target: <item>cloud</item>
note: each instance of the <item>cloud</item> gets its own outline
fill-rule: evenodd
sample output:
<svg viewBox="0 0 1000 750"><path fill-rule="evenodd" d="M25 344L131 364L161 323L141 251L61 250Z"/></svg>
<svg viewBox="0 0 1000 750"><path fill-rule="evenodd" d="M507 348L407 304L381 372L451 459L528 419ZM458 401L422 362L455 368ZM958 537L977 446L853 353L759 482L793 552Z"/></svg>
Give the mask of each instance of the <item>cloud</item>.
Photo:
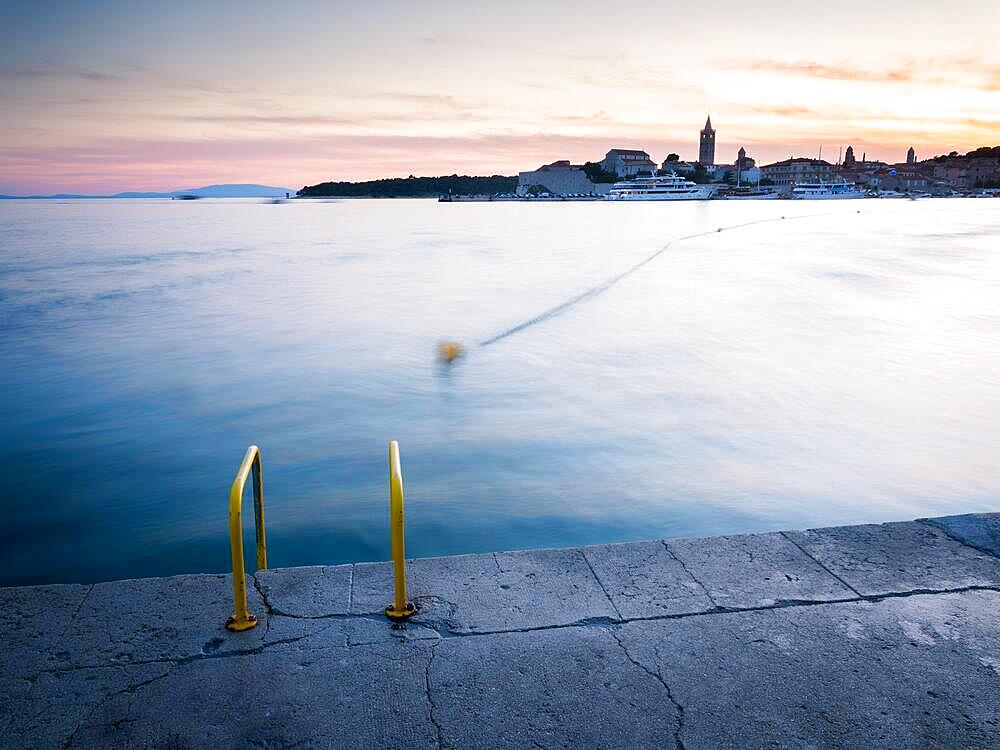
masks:
<svg viewBox="0 0 1000 750"><path fill-rule="evenodd" d="M797 76L835 80L883 82L906 82L914 80L915 76L912 63L903 64L893 68L876 70L841 64L826 64L809 61L790 61L774 59L743 59L722 61L722 67L731 69L768 71Z"/></svg>
<svg viewBox="0 0 1000 750"><path fill-rule="evenodd" d="M662 71L636 66L625 66L616 68L609 66L603 69L599 68L568 71L567 75L581 84L592 87L615 90L630 89L645 92L655 91L661 93L666 92L702 95L706 92L701 86L685 83L676 80L677 75L676 71Z"/></svg>
<svg viewBox="0 0 1000 750"><path fill-rule="evenodd" d="M828 113L823 113L813 108L795 105L775 105L771 106L761 105L750 105L747 109L755 113L773 115L792 118L797 117L827 117Z"/></svg>
<svg viewBox="0 0 1000 750"><path fill-rule="evenodd" d="M884 83L906 83L918 81L928 84L977 88L986 91L1000 91L1000 64L980 57L944 57L917 61L905 60L885 68L868 68L842 63L829 64L805 60L793 61L769 58L729 59L718 61L720 67L727 70L763 71L798 77L845 81Z"/></svg>
<svg viewBox="0 0 1000 750"><path fill-rule="evenodd" d="M47 61L42 60L42 66L0 65L0 79L33 81L49 78L69 79L73 80L102 83L120 82L129 80L127 76L121 74L97 70L85 67Z"/></svg>
<svg viewBox="0 0 1000 750"><path fill-rule="evenodd" d="M30 66L18 65L0 65L0 80L33 82L46 80L57 81L82 82L122 88L132 86L147 89L193 91L214 94L250 93L252 88L227 86L213 82L192 79L175 75L169 72L131 63L123 63L113 70L96 68L42 58L37 65Z"/></svg>

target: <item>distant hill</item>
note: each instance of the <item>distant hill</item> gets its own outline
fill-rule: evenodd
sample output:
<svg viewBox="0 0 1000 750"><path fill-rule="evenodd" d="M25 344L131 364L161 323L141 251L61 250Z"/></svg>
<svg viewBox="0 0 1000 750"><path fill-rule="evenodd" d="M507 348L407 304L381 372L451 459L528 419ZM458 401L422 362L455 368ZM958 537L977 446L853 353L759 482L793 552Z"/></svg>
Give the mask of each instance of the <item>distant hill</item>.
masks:
<svg viewBox="0 0 1000 750"><path fill-rule="evenodd" d="M65 194L21 196L22 198L39 199L96 198L170 198L183 195L190 195L208 198L238 198L281 197L294 194L294 190L287 188L250 184L220 184L167 192L124 192L111 195L87 195ZM13 199L19 196L0 196L0 199Z"/></svg>
<svg viewBox="0 0 1000 750"><path fill-rule="evenodd" d="M451 193L457 195L493 194L514 192L517 185L517 178L498 175L488 176L466 176L453 175L437 177L423 177L393 178L362 182L327 182L304 187L297 194L302 197L383 197L387 198L402 197L436 197Z"/></svg>

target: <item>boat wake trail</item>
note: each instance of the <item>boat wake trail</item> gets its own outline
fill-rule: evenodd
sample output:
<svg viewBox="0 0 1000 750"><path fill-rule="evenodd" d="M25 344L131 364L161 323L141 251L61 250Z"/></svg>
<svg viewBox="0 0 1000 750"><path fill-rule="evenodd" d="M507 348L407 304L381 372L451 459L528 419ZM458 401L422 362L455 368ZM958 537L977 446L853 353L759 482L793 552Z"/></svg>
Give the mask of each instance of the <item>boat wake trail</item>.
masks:
<svg viewBox="0 0 1000 750"><path fill-rule="evenodd" d="M804 215L787 218L783 216L774 218L762 219L696 233L672 239L655 252L621 273L517 325L480 342L478 347L486 347L509 337L523 330L560 315L573 307L606 291L660 256L677 243L701 237L756 225L786 220L801 219L833 215L829 213Z"/></svg>

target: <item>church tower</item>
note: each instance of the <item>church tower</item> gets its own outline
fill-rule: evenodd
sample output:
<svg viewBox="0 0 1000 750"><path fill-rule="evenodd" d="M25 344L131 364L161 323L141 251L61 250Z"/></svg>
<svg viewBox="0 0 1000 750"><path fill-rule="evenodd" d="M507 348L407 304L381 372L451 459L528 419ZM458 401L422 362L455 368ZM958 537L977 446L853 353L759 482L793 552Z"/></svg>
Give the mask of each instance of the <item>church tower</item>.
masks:
<svg viewBox="0 0 1000 750"><path fill-rule="evenodd" d="M844 157L843 164L844 166L849 167L856 165L856 158L854 154L853 146L848 146Z"/></svg>
<svg viewBox="0 0 1000 750"><path fill-rule="evenodd" d="M907 152L906 163L909 164L915 164L916 158L914 147L910 147Z"/></svg>
<svg viewBox="0 0 1000 750"><path fill-rule="evenodd" d="M700 133L699 163L703 166L707 166L714 165L715 145L715 141L716 131L712 127L711 121L709 116L706 121L705 127Z"/></svg>

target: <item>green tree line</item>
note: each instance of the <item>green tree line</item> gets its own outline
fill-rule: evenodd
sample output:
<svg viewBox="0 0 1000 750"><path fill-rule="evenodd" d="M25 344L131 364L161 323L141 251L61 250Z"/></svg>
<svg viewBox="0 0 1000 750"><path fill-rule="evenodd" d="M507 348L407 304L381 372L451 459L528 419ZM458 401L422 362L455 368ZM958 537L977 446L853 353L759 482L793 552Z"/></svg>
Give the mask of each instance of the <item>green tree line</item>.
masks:
<svg viewBox="0 0 1000 750"><path fill-rule="evenodd" d="M384 197L388 198L403 197L436 197L449 194L460 195L489 195L515 192L518 178L499 175L485 176L461 176L456 174L452 176L392 178L361 182L327 182L304 187L296 193L302 197Z"/></svg>

